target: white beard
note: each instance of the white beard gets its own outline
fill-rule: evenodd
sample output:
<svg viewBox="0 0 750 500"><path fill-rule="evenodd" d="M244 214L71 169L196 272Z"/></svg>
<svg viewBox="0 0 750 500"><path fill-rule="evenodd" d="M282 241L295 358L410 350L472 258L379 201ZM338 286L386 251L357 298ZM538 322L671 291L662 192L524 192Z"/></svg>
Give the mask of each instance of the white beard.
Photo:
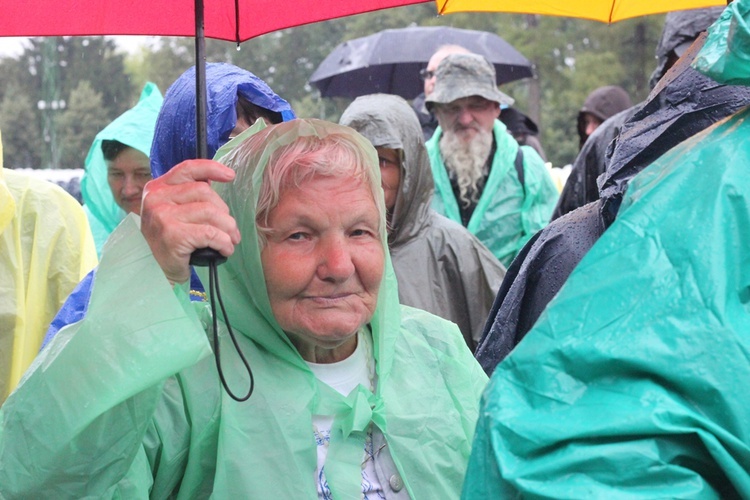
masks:
<svg viewBox="0 0 750 500"><path fill-rule="evenodd" d="M492 148L493 136L491 131L478 130L476 136L467 144L460 139L452 132L444 131L439 144L441 156L448 171L455 174L459 190L459 198L464 206L477 202L481 194L476 185L487 173L487 160Z"/></svg>

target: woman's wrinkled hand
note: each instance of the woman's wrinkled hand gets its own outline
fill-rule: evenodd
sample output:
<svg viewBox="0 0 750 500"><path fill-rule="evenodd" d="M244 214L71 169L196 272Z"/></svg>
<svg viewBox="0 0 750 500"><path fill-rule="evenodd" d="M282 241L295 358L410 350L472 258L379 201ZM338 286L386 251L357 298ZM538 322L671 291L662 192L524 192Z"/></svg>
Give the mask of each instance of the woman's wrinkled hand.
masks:
<svg viewBox="0 0 750 500"><path fill-rule="evenodd" d="M210 182L230 182L236 177L233 170L213 160L188 160L179 164L162 176L147 183L144 189L141 216L141 230L166 277L173 283L185 283L190 277L189 259L195 249L210 247L227 257L234 253L234 246L240 242L240 234L236 222L229 212L228 206L210 186Z"/></svg>

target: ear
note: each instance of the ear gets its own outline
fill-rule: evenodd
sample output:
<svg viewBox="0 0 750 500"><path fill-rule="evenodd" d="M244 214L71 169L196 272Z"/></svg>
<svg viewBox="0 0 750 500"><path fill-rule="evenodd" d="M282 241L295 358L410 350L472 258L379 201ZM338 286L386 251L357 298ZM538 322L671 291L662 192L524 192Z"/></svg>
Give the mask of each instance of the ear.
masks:
<svg viewBox="0 0 750 500"><path fill-rule="evenodd" d="M500 104L496 102L492 102L494 103L495 119L498 119L501 113L501 111Z"/></svg>

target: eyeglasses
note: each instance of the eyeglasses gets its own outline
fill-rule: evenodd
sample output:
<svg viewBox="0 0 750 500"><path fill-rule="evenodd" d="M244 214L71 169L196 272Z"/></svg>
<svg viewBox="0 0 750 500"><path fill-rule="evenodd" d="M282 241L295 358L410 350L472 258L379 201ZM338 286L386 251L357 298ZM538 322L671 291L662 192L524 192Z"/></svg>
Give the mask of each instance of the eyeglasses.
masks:
<svg viewBox="0 0 750 500"><path fill-rule="evenodd" d="M420 76L423 80L427 80L433 78L435 75L435 71L426 69L427 68L424 68L420 70Z"/></svg>

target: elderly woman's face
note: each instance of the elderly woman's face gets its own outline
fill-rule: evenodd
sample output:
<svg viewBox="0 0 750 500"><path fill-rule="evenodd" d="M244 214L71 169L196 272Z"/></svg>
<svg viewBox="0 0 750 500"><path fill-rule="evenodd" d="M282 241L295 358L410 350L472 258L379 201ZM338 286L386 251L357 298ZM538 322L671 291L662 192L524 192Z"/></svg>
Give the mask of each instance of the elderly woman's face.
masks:
<svg viewBox="0 0 750 500"><path fill-rule="evenodd" d="M306 355L310 350L338 352L328 362L347 357L355 348L357 330L371 319L376 307L378 291L384 270L384 251L379 235L379 214L370 189L363 183L355 180L316 176L299 187L288 187L282 190L279 204L269 212L268 222L270 233L261 256L271 308L277 321L306 360L321 362Z"/></svg>

